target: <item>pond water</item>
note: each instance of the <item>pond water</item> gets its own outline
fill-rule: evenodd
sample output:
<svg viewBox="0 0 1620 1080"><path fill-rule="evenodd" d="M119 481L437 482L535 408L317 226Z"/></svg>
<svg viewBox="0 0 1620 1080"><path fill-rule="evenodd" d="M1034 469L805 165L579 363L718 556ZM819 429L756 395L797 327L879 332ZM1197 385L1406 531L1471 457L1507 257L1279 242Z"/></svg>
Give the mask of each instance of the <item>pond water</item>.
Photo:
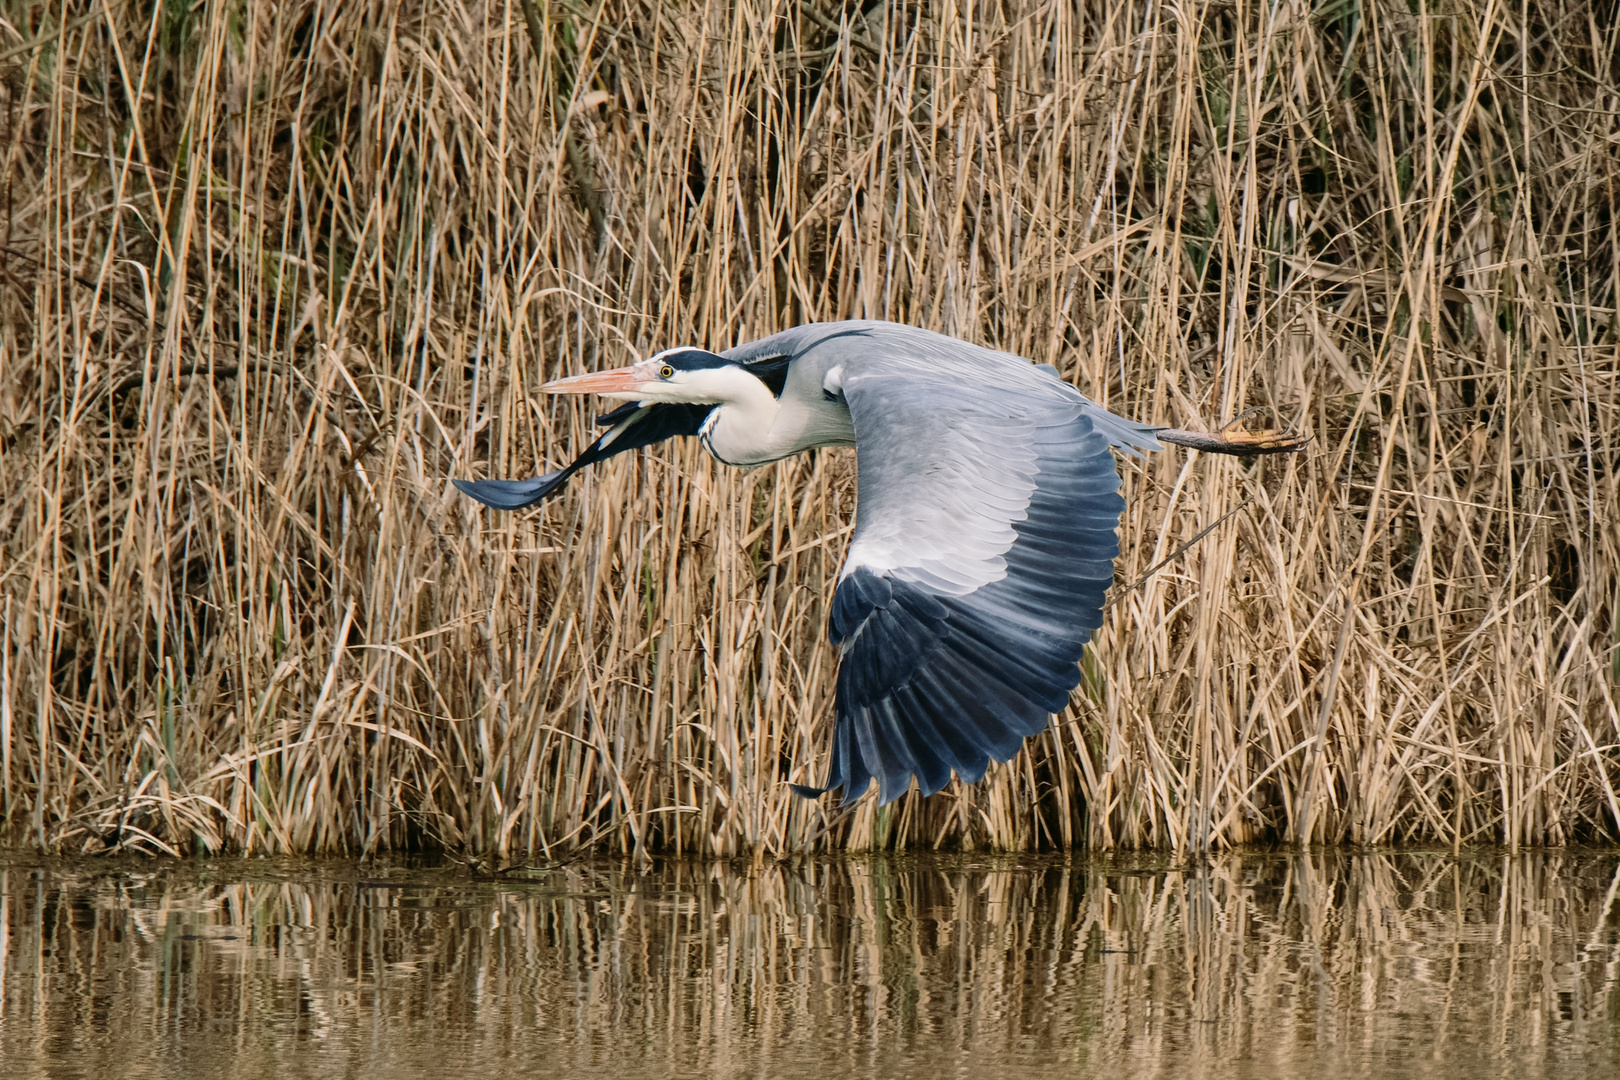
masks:
<svg viewBox="0 0 1620 1080"><path fill-rule="evenodd" d="M877 858L750 866L578 864L478 881L462 868L227 859L196 861L0 861L0 1077L502 1078L507 1077L1266 1077L1620 1077L1620 856L1610 853L1347 854L1229 854L1200 869L1134 859Z"/></svg>

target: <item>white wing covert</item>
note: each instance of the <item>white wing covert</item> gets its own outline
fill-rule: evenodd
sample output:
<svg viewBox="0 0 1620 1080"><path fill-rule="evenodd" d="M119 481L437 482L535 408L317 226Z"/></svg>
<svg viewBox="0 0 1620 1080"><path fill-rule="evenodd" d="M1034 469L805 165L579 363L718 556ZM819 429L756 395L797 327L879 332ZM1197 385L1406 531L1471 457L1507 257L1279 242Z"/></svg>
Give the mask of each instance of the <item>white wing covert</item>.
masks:
<svg viewBox="0 0 1620 1080"><path fill-rule="evenodd" d="M1152 429L1105 413L1047 370L1008 354L950 344L936 351L913 338L895 349L880 331L839 375L852 419L858 456L856 527L831 608L829 634L841 648L834 737L826 786L798 788L804 795L839 788L845 801L862 796L875 776L884 804L904 793L914 775L925 795L944 787L953 771L967 783L981 778L991 759L1006 761L1062 707L1079 681L1078 660L1100 617L1118 551L1117 526L1123 506L1112 448L1157 449Z"/></svg>

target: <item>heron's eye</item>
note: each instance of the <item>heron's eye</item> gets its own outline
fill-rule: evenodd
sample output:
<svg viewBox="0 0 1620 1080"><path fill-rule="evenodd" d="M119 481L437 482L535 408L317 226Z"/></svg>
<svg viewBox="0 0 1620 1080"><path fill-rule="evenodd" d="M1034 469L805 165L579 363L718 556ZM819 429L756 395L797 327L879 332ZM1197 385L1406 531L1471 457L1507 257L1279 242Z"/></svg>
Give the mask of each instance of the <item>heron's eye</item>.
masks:
<svg viewBox="0 0 1620 1080"><path fill-rule="evenodd" d="M661 379L667 380L672 378L675 373L674 369L669 364L664 364L659 369L658 374Z"/></svg>

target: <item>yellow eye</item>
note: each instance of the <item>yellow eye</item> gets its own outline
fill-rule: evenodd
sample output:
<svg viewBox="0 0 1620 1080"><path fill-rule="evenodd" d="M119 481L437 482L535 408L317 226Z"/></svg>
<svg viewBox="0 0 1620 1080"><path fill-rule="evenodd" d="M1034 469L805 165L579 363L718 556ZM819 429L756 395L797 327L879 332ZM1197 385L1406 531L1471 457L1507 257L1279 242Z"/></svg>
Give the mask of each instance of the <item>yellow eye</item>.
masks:
<svg viewBox="0 0 1620 1080"><path fill-rule="evenodd" d="M675 373L673 368L670 365L666 364L661 366L658 372L659 378L667 380L672 378Z"/></svg>

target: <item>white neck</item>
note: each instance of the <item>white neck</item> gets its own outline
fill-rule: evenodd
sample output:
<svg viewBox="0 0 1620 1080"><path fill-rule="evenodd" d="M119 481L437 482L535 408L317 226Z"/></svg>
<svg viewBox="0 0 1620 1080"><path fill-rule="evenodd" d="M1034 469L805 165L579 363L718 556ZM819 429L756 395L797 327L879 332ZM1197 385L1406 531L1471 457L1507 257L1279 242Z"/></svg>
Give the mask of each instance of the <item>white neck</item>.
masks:
<svg viewBox="0 0 1620 1080"><path fill-rule="evenodd" d="M705 447L718 459L728 464L743 466L762 464L791 454L797 448L778 444L782 441L775 429L782 404L761 381L749 374L733 369L715 369L699 373L715 383L715 395L723 401L710 415L700 434Z"/></svg>

